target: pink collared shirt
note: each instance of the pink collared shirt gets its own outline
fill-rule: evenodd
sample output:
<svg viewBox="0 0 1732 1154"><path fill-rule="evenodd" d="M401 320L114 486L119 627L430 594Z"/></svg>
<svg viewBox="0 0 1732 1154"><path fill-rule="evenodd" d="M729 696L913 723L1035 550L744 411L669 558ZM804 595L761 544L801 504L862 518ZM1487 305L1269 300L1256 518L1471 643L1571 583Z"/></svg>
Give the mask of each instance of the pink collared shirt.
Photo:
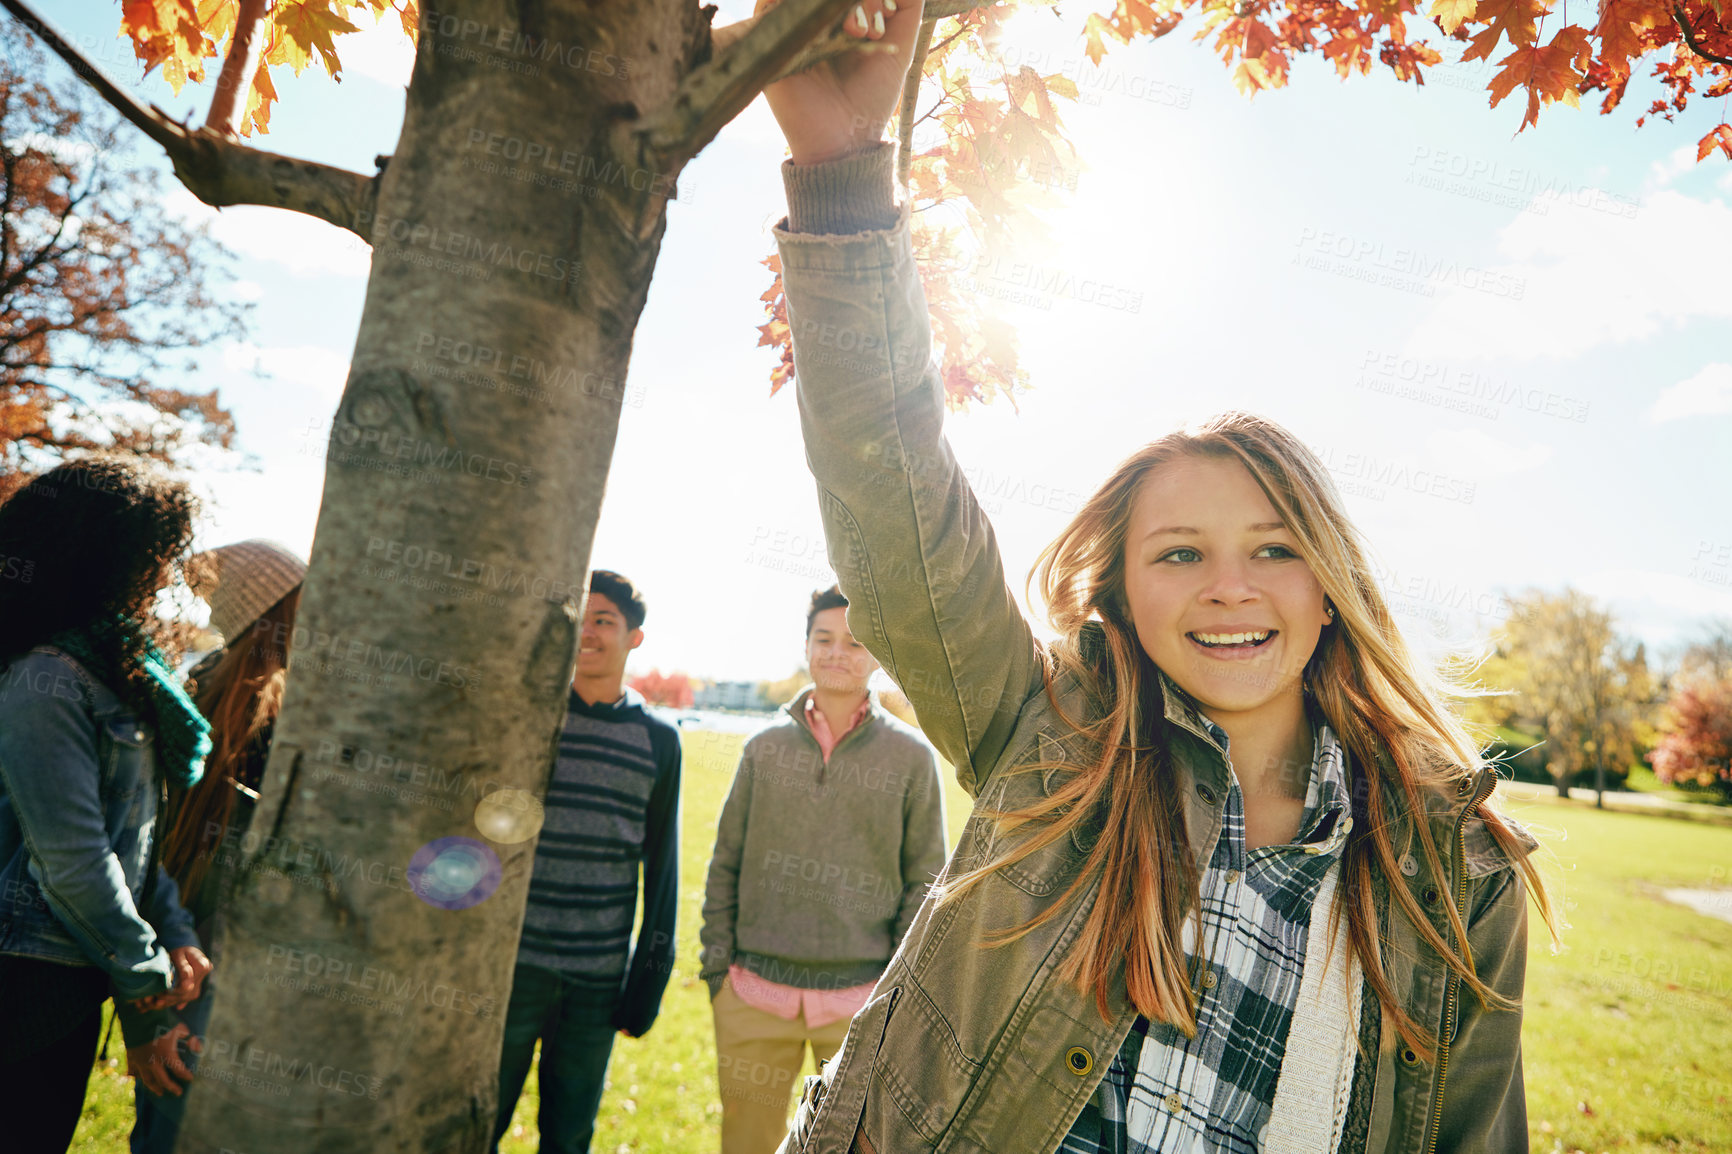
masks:
<svg viewBox="0 0 1732 1154"><path fill-rule="evenodd" d="M728 979L741 1002L790 1022L804 1013L807 1027L813 1029L851 1017L866 1004L876 983L872 982L840 990L804 989L767 980L736 964L730 966ZM870 699L864 700L840 735L833 735L825 715L816 708L813 698L809 696L805 703L805 719L820 747L826 765L838 742L860 724L870 710Z"/></svg>

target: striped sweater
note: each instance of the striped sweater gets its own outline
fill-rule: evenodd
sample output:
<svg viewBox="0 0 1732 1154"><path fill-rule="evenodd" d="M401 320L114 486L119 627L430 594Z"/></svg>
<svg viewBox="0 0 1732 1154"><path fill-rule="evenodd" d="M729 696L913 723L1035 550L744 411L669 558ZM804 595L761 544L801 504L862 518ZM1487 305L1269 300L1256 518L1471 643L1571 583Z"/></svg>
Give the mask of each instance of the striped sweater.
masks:
<svg viewBox="0 0 1732 1154"><path fill-rule="evenodd" d="M518 962L560 972L569 981L594 990L599 999L616 998L614 1025L640 1036L653 1022L673 966L679 842L678 821L681 751L678 731L645 711L641 697L629 689L619 702L590 705L572 691L545 800L545 822L537 845ZM641 864L645 910L634 951L630 941Z"/></svg>

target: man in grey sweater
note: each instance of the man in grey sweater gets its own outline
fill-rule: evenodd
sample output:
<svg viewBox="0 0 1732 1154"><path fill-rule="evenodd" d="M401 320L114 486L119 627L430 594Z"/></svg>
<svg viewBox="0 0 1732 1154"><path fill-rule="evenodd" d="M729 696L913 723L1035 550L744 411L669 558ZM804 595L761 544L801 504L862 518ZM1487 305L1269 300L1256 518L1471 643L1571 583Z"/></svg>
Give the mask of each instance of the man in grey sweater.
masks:
<svg viewBox="0 0 1732 1154"><path fill-rule="evenodd" d="M771 1154L785 1135L790 1093L808 1045L819 1062L839 1048L854 1013L864 1004L945 860L943 801L935 754L918 732L887 713L866 687L878 664L848 630L845 598L835 586L814 594L808 615L807 660L813 683L784 707L786 716L748 740L720 820L703 903L702 974L710 988L717 1040L724 1154Z"/></svg>

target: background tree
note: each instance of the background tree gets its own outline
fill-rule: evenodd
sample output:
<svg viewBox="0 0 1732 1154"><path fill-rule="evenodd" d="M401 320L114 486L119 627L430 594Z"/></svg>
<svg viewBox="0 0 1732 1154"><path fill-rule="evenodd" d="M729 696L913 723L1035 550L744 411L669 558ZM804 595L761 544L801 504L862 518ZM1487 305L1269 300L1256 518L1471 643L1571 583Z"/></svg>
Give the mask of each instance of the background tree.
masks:
<svg viewBox="0 0 1732 1154"><path fill-rule="evenodd" d="M1652 736L1647 721L1654 691L1643 646L1625 642L1616 632L1612 616L1580 592L1566 589L1561 595L1534 591L1510 599L1511 616L1492 636L1493 652L1481 669L1482 680L1498 693L1479 700L1478 716L1497 725L1520 729L1527 722L1543 736L1546 763L1561 796L1568 797L1571 782L1584 770L1594 770L1597 803L1602 803L1608 772L1621 781Z"/></svg>
<svg viewBox="0 0 1732 1154"><path fill-rule="evenodd" d="M0 498L68 452L109 446L170 461L194 443L228 448L235 426L213 390L198 393L166 383L187 381L196 368L189 351L242 334L245 305L221 294L228 255L201 229L190 229L164 212L158 174L137 164L118 118L85 85L44 80L47 62L22 27L8 21L0 30Z"/></svg>
<svg viewBox="0 0 1732 1154"><path fill-rule="evenodd" d="M658 669L627 679L627 685L642 695L648 703L674 708L690 708L694 700L693 680L689 675L679 672L663 674Z"/></svg>
<svg viewBox="0 0 1732 1154"><path fill-rule="evenodd" d="M809 674L802 666L786 677L763 682L758 686L760 697L774 708L778 708L792 699L803 688L811 682Z"/></svg>
<svg viewBox="0 0 1732 1154"><path fill-rule="evenodd" d="M206 125L193 129L135 101L56 38L49 41L127 119L166 151L183 183L209 205L265 204L315 215L370 242L374 258L349 376L333 421L322 502L281 715L222 949L227 994L216 997L201 1078L191 1087L183 1151L480 1151L494 1115L500 1018L471 1013L453 989L505 1004L532 856L533 835L491 815L533 812L509 791L543 789L573 667L581 599L634 331L653 275L670 195L684 165L777 74L853 48L835 30L851 0L786 0L759 19L717 30L696 1L442 0L437 10L400 0L127 0L119 17L140 61L178 88L220 61ZM914 39L917 59L896 120L905 172L922 207L946 207L918 237L948 393L954 401L1011 394L1023 384L1009 327L973 309L943 278L989 262L1070 156L1054 101L1074 94L1074 81L992 66L990 38L1012 9L935 0ZM1508 47L1491 94L1527 90L1529 124L1542 104L1600 85L1614 104L1636 63L1659 58L1673 116L1700 82L1722 95L1729 44L1715 0L1610 0L1594 27L1563 23L1542 45L1547 0L1435 0L1433 18L1484 57ZM1171 32L1191 10L1245 91L1284 84L1291 55L1320 51L1345 75L1381 64L1415 82L1439 55L1407 31L1424 22L1412 2L1123 0L1079 29L1096 59L1111 43ZM376 173L356 173L244 146L239 138L267 127L280 68L340 70L337 42L359 16L394 10L418 43L400 140ZM379 541L537 576L499 605L374 579L369 546ZM485 838L470 812L344 787L344 774L381 759L435 768L457 798L491 790ZM389 977L379 998L323 999L284 968L306 957ZM495 363L443 373L439 351L462 344L499 351ZM768 343L785 344L786 316L772 287ZM39 28L23 0L0 1Z"/></svg>
<svg viewBox="0 0 1732 1154"><path fill-rule="evenodd" d="M1732 681L1732 621L1721 620L1710 624L1702 637L1686 646L1679 661L1678 676L1684 679L1700 678L1715 681Z"/></svg>
<svg viewBox="0 0 1732 1154"><path fill-rule="evenodd" d="M1658 780L1687 788L1711 790L1723 801L1732 801L1732 676L1697 673L1682 679L1666 705L1659 730L1659 741L1649 758Z"/></svg>

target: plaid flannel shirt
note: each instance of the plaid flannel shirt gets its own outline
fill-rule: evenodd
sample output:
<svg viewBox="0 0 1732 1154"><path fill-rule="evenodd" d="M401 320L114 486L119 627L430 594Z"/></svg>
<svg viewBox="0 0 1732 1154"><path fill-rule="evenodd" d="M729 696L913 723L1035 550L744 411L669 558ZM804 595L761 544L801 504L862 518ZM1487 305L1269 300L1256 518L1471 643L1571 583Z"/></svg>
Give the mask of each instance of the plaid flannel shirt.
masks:
<svg viewBox="0 0 1732 1154"><path fill-rule="evenodd" d="M1243 797L1236 775L1231 777L1220 836L1199 882L1203 968L1195 1039L1188 1039L1173 1026L1139 1017L1096 1091L1058 1149L1061 1154L1252 1154L1262 1146L1299 990L1314 897L1325 874L1342 856L1348 824L1344 749L1327 725L1318 728L1300 832L1293 843L1246 850ZM1192 973L1198 973L1197 919L1186 920L1183 942ZM1224 750L1227 735L1205 719L1209 733Z"/></svg>

